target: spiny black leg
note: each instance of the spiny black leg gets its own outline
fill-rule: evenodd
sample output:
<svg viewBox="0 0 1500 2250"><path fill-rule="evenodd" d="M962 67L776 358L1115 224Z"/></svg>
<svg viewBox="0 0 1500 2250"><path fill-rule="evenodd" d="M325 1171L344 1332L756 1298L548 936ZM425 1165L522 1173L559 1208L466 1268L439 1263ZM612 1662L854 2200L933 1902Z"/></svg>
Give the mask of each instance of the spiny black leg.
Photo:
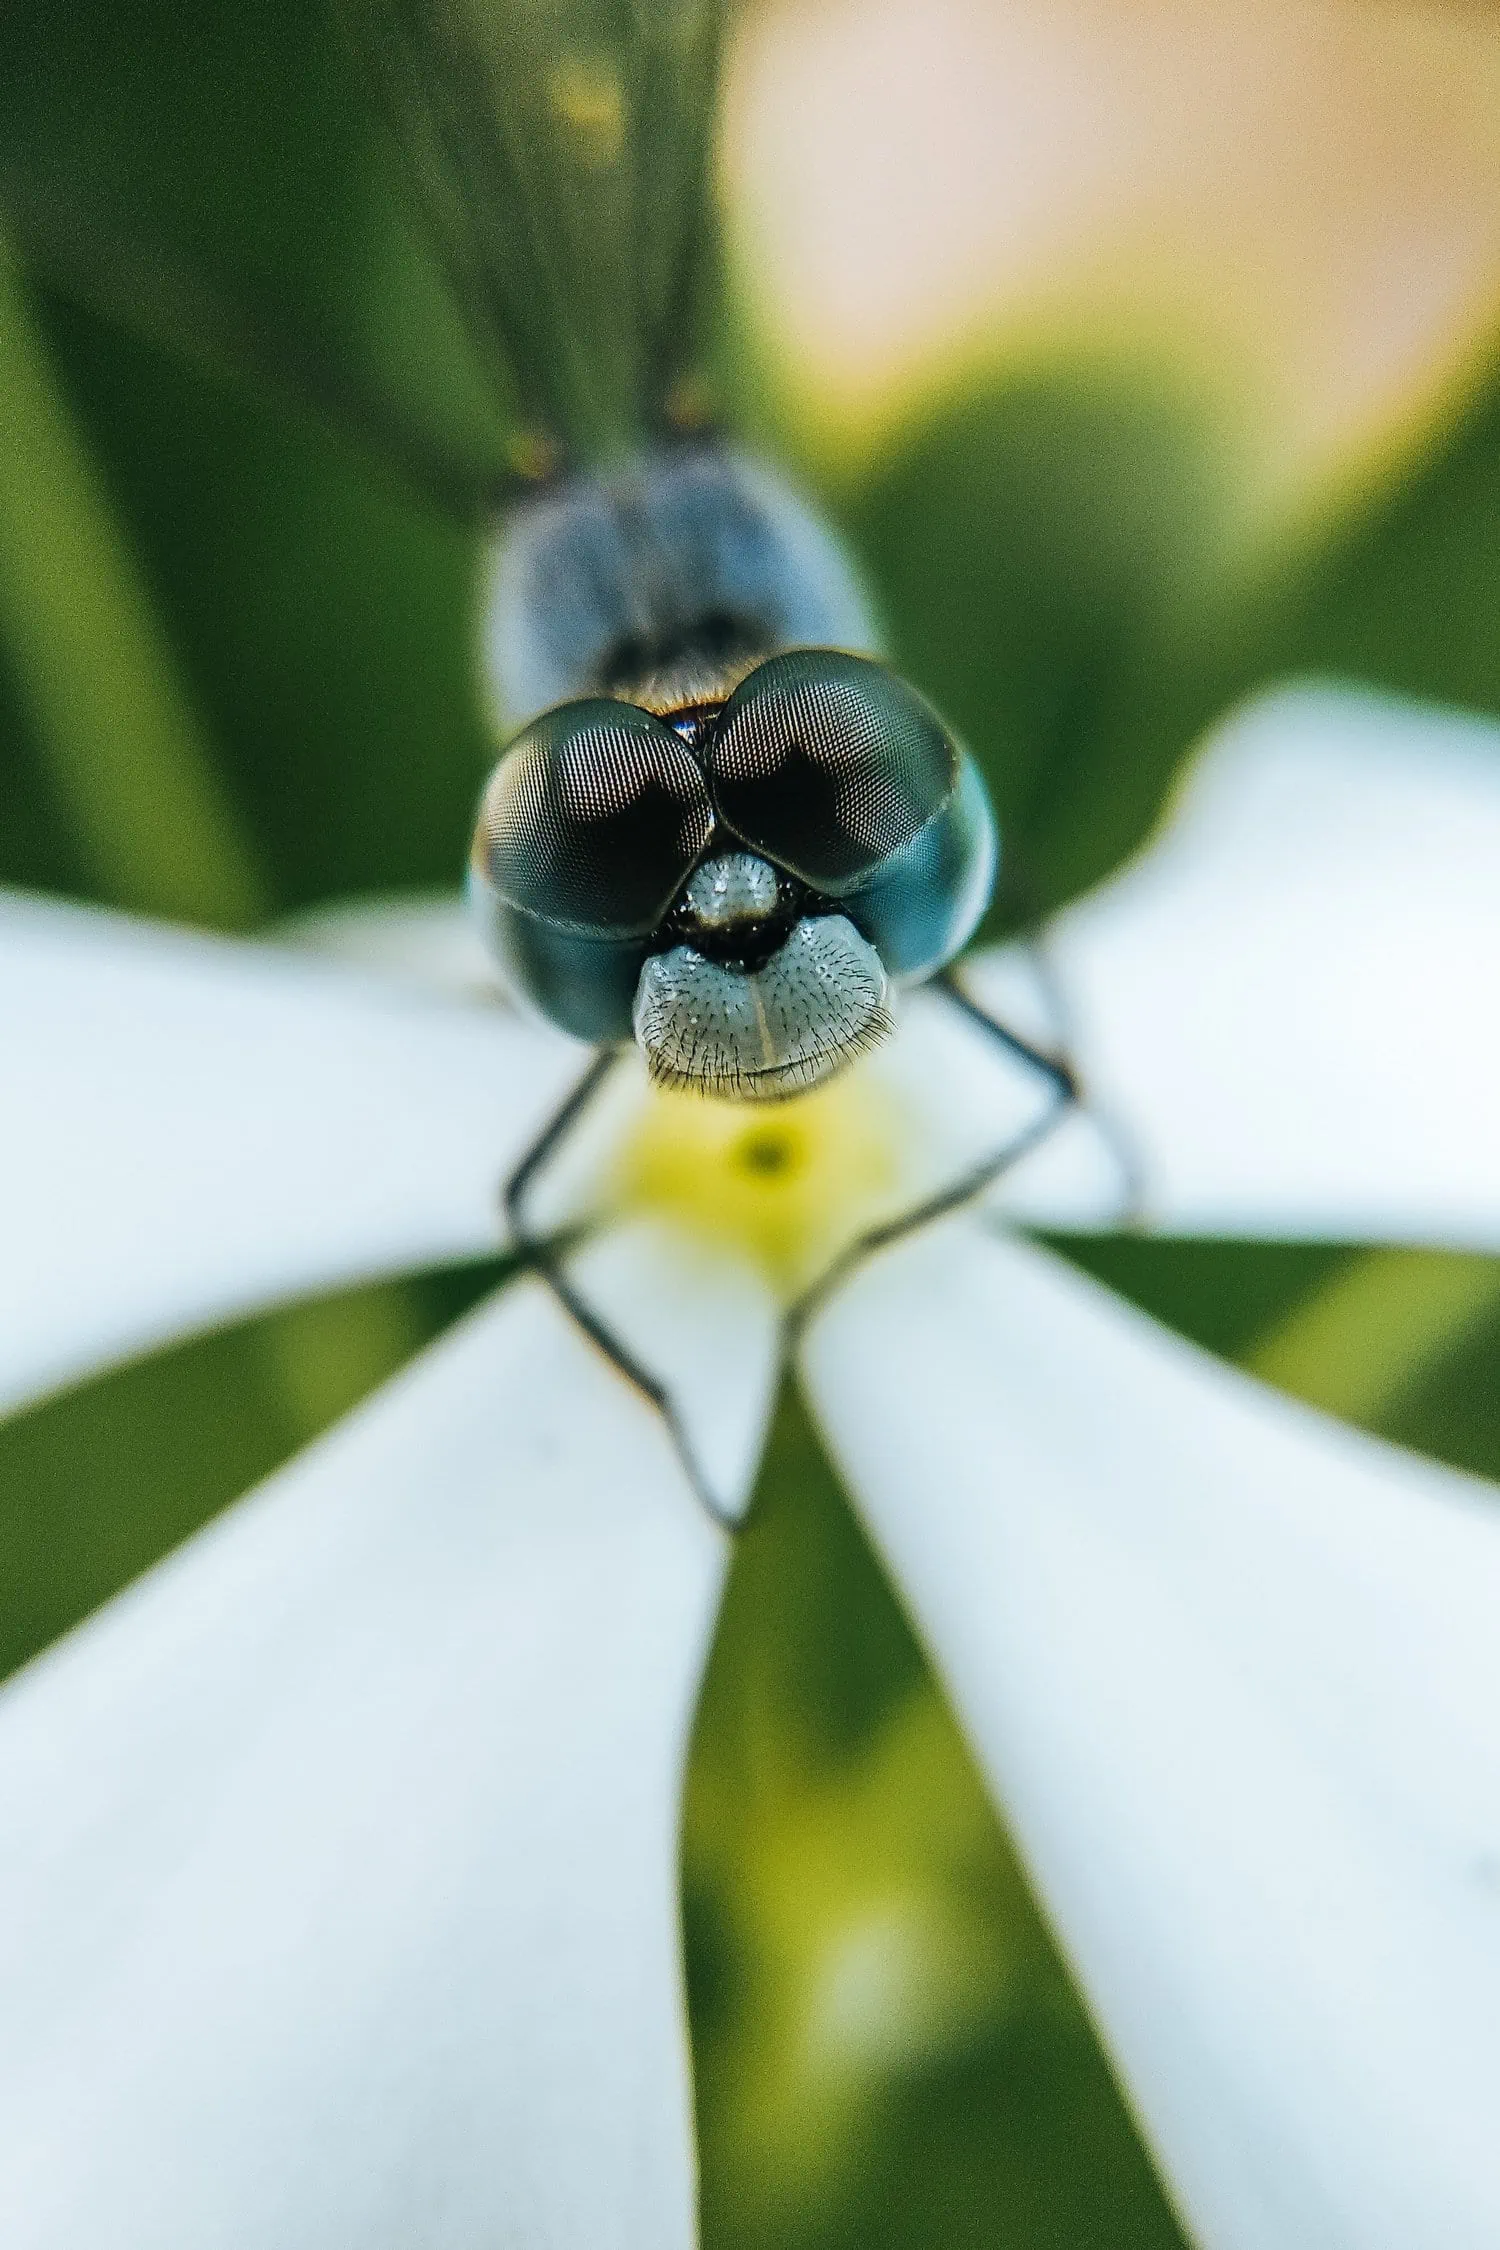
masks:
<svg viewBox="0 0 1500 2250"><path fill-rule="evenodd" d="M516 1164L503 1185L501 1200L508 1233L519 1257L529 1264L536 1264L546 1249L544 1242L530 1233L523 1210L523 1199L530 1184L542 1170L590 1104L614 1068L622 1050L602 1048L593 1057L583 1075L545 1124Z"/></svg>
<svg viewBox="0 0 1500 2250"><path fill-rule="evenodd" d="M1070 1088L1058 1091L1045 1111L1006 1144L939 1191L897 1217L857 1237L834 1260L814 1284L792 1306L787 1316L788 1341L793 1344L830 1295L868 1258L970 1202L1050 1135L1065 1114L1076 1106L1076 1096Z"/></svg>
<svg viewBox="0 0 1500 2250"><path fill-rule="evenodd" d="M1064 1058L1073 1041L1066 993L1041 936L1032 935L1023 940L1055 1026L1062 1054L1057 1056L1026 1041L993 1017L963 989L952 966L933 980L943 995L977 1026L1013 1054L1070 1088L1073 1100L1084 1109L1115 1161L1122 1184L1121 1208L1116 1224L1123 1232L1140 1223L1145 1203L1145 1176L1140 1157L1126 1130L1079 1082L1073 1064Z"/></svg>
<svg viewBox="0 0 1500 2250"><path fill-rule="evenodd" d="M714 1522L726 1531L735 1532L740 1520L717 1499L701 1469L669 1389L640 1362L572 1286L561 1264L544 1250L531 1256L528 1261L575 1323L628 1384L656 1410L665 1425L695 1497Z"/></svg>
<svg viewBox="0 0 1500 2250"><path fill-rule="evenodd" d="M567 1314L627 1383L655 1409L664 1423L696 1498L715 1523L732 1532L738 1521L718 1502L701 1470L669 1390L643 1366L572 1285L556 1243L531 1231L524 1212L525 1193L585 1112L625 1050L600 1049L571 1092L544 1125L503 1184L501 1200L510 1242L519 1260L538 1276Z"/></svg>
<svg viewBox="0 0 1500 2250"><path fill-rule="evenodd" d="M942 973L937 982L958 1007L1019 1058L1036 1068L1052 1087L1052 1100L1039 1116L999 1148L943 1188L898 1216L856 1237L791 1308L787 1316L788 1342L793 1345L814 1315L840 1285L870 1257L973 1200L1050 1135L1065 1115L1078 1105L1079 1093L1070 1064L1044 1052L986 1015Z"/></svg>
<svg viewBox="0 0 1500 2250"><path fill-rule="evenodd" d="M1146 1206L1146 1169L1139 1152L1126 1127L1086 1089L1080 1096L1094 1127L1112 1155L1121 1177L1122 1195L1116 1226L1124 1232L1142 1225ZM1073 1028L1073 1014L1066 988L1048 949L1045 932L1032 932L1023 940L1056 1027L1060 1044L1068 1050L1076 1046Z"/></svg>
<svg viewBox="0 0 1500 2250"><path fill-rule="evenodd" d="M950 967L940 971L933 984L955 1008L1008 1052L1049 1079L1063 1102L1076 1105L1081 1098L1075 1071L1070 1061L1036 1046L991 1015L969 995L958 981L954 969Z"/></svg>

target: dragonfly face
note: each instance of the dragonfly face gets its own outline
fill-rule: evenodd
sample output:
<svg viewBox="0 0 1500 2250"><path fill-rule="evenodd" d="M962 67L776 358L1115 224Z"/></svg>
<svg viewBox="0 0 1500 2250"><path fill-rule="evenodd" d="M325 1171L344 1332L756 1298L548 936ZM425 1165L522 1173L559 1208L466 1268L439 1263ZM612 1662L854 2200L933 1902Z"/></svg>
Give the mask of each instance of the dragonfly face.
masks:
<svg viewBox="0 0 1500 2250"><path fill-rule="evenodd" d="M845 562L781 486L718 450L643 462L626 478L587 480L521 532L523 556L500 557L488 644L535 681L594 690L543 712L512 741L483 797L471 861L471 892L490 942L514 985L554 1023L595 1045L638 1041L657 1080L743 1100L782 1099L827 1078L890 1028L889 986L933 975L967 940L990 895L995 857L993 822L977 772L926 702L878 662L846 648L781 646L833 627L868 645L873 636Z"/></svg>

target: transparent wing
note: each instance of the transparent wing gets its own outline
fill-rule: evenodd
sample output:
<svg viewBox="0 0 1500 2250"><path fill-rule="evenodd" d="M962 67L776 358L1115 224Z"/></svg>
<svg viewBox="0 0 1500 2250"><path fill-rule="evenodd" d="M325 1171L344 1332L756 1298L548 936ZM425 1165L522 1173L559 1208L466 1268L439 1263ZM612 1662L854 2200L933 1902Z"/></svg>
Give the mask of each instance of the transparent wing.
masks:
<svg viewBox="0 0 1500 2250"><path fill-rule="evenodd" d="M690 378L697 372L713 243L709 178L723 0L345 0L344 17L374 76L467 317L484 347L508 362L539 441L582 459L601 459L688 412Z"/></svg>

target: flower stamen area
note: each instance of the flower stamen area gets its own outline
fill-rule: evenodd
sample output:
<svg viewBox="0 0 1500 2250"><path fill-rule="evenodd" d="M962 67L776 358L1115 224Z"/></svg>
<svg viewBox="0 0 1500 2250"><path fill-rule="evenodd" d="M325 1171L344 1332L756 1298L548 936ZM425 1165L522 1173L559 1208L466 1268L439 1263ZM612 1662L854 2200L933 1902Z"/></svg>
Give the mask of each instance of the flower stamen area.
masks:
<svg viewBox="0 0 1500 2250"><path fill-rule="evenodd" d="M843 1246L898 1207L913 1164L914 1121L887 1079L862 1064L826 1085L765 1110L682 1092L652 1089L639 1110L615 1160L608 1201L616 1210L651 1213L750 1256L785 1296L800 1292Z"/></svg>

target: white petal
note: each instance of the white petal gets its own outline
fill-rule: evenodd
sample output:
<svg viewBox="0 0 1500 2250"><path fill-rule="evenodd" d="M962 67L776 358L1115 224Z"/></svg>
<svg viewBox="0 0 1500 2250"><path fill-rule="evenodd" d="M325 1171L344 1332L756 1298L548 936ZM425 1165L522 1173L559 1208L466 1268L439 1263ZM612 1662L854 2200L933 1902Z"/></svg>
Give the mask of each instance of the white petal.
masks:
<svg viewBox="0 0 1500 2250"><path fill-rule="evenodd" d="M1305 686L1266 696L1231 719L1205 749L1161 837L1123 874L1060 918L1051 951L1077 1023L1077 1045L1088 1083L1130 1131L1143 1158L1149 1219L1164 1230L1500 1247L1500 1039L1493 1035L1500 980L1500 728L1486 722L1333 687ZM1063 1196L1035 1198L1034 1213L1062 1223L1097 1216Z"/></svg>
<svg viewBox="0 0 1500 2250"><path fill-rule="evenodd" d="M957 1179L1035 1122L1051 1096L1046 1078L954 1009L937 987L897 993L898 1035L862 1061L857 1071L877 1097L898 1106L905 1123L888 1195L873 1199L858 1217L861 1225L880 1223ZM408 894L317 909L277 925L277 940L369 967L446 994L507 1000L504 985L459 897L443 894ZM1075 1113L1006 1176L994 1200L1024 1216L1065 1214L1064 1223L1110 1227L1128 1205L1130 1186L1117 1148L1092 1111ZM646 1095L645 1070L638 1060L621 1070L558 1151L527 1197L530 1221L543 1230L563 1228L598 1210L598 1189L620 1147L640 1126ZM1063 1026L1033 958L1012 947L981 959L985 995L1009 1028L1051 1052L1062 1042Z"/></svg>
<svg viewBox="0 0 1500 2250"><path fill-rule="evenodd" d="M0 1406L13 1404L171 1335L303 1291L487 1252L498 1246L497 1187L505 1169L580 1064L580 1050L493 1008L444 1001L346 969L12 895L0 904Z"/></svg>
<svg viewBox="0 0 1500 2250"><path fill-rule="evenodd" d="M447 892L408 892L337 902L299 913L280 922L274 934L279 943L290 944L401 977L447 994L509 1000L503 978L460 894Z"/></svg>
<svg viewBox="0 0 1500 2250"><path fill-rule="evenodd" d="M1216 2250L1487 2250L1500 2240L1500 1721L1500 1515L1489 1489L1369 1440L1249 1382L1033 1249L1003 1242L970 1216L873 1263L828 1310L809 1341L807 1367L820 1418L954 1695L1196 2242Z"/></svg>
<svg viewBox="0 0 1500 2250"><path fill-rule="evenodd" d="M676 1821L686 1735L720 1584L726 1542L691 1498L659 1422L528 1281L472 1318L353 1418L30 1670L0 1702L0 2240L17 2250L495 2250L686 2250L692 2236L692 2158L677 1924Z"/></svg>

